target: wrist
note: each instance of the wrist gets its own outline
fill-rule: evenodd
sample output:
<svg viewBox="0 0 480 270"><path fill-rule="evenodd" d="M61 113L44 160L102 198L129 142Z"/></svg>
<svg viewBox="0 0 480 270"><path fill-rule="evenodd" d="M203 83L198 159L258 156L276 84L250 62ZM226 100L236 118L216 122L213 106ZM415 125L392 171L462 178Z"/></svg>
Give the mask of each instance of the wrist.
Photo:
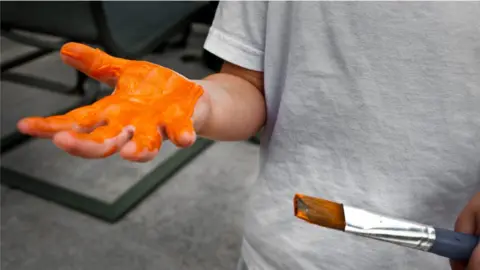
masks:
<svg viewBox="0 0 480 270"><path fill-rule="evenodd" d="M207 136L208 124L211 113L211 97L208 90L208 84L201 80L194 80L194 82L201 86L203 90L203 94L199 98L196 103L193 115L192 114L192 119L195 131L197 135L203 137Z"/></svg>

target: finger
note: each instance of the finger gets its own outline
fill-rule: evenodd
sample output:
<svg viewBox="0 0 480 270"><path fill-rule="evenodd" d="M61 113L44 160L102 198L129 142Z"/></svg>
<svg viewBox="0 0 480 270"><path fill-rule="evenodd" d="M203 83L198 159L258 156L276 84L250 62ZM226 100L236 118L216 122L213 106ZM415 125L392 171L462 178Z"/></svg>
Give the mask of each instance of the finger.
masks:
<svg viewBox="0 0 480 270"><path fill-rule="evenodd" d="M43 138L50 138L58 132L72 130L78 132L89 132L99 126L104 125L105 116L103 111L115 103L113 97L109 96L98 101L91 105L78 108L71 111L64 115L59 115L47 117L30 117L22 119L17 123L17 127L22 133Z"/></svg>
<svg viewBox="0 0 480 270"><path fill-rule="evenodd" d="M455 231L471 234L475 233L477 229L476 228L477 225L476 218L474 210L470 207L466 206L462 211L458 217L456 222L455 225Z"/></svg>
<svg viewBox="0 0 480 270"><path fill-rule="evenodd" d="M67 132L61 132L55 135L53 141L58 147L72 155L87 158L103 158L114 154L129 140L131 132L128 128L126 128L121 125L113 123L109 123L108 125L96 128L93 132L86 134L78 133L73 131Z"/></svg>
<svg viewBox="0 0 480 270"><path fill-rule="evenodd" d="M61 115L57 116L53 116L44 118L42 117L33 117L25 118L21 120L17 123L17 127L20 132L31 136L43 138L50 138L56 133L60 131L71 130L75 129L75 123L73 119L65 115Z"/></svg>
<svg viewBox="0 0 480 270"><path fill-rule="evenodd" d="M142 120L132 124L132 128L134 129L134 134L132 138L121 150L120 154L123 158L127 160L141 162L145 162L153 159L157 155L162 144L162 137L159 130L158 125L147 120Z"/></svg>
<svg viewBox="0 0 480 270"><path fill-rule="evenodd" d="M467 267L467 262L451 261L450 260L450 265L452 270L465 270Z"/></svg>
<svg viewBox="0 0 480 270"><path fill-rule="evenodd" d="M469 262L468 263L467 270L480 270L480 245L477 245L477 246L472 254L472 255ZM476 227L474 234L476 235L480 235L480 212L478 209L475 213ZM473 207L477 207L479 206L475 206Z"/></svg>
<svg viewBox="0 0 480 270"><path fill-rule="evenodd" d="M102 125L103 120L94 108L88 107L83 107L64 115L60 115L47 117L30 117L22 119L17 123L17 127L22 133L41 138L52 138L57 132L72 130L79 132L88 132L92 130L97 126Z"/></svg>
<svg viewBox="0 0 480 270"><path fill-rule="evenodd" d="M102 51L79 43L70 42L62 46L60 53L63 61L67 64L73 67L91 77L112 86L114 86L123 69L129 61L129 60L113 57Z"/></svg>
<svg viewBox="0 0 480 270"><path fill-rule="evenodd" d="M455 223L455 231L471 234L480 234L480 220L479 211L476 211L476 207L470 202L462 211L458 217ZM453 270L461 270L466 269L468 262L466 261L451 261L450 263Z"/></svg>
<svg viewBox="0 0 480 270"><path fill-rule="evenodd" d="M476 226L474 234L476 235L480 235L480 209L477 209L475 212L475 216Z"/></svg>
<svg viewBox="0 0 480 270"><path fill-rule="evenodd" d="M183 118L179 118L167 124L165 128L167 136L172 143L179 147L189 147L195 142L196 138L196 133L195 133L192 121L189 119Z"/></svg>
<svg viewBox="0 0 480 270"><path fill-rule="evenodd" d="M480 245L478 245L472 254L471 258L466 269L469 270L480 270ZM478 216L477 217L478 219Z"/></svg>

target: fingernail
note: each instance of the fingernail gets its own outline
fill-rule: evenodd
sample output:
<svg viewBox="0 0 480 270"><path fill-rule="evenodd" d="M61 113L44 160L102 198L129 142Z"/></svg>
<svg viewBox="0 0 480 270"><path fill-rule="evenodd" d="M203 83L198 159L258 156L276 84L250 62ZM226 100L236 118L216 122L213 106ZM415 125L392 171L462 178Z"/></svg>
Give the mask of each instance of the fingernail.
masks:
<svg viewBox="0 0 480 270"><path fill-rule="evenodd" d="M19 129L21 131L27 131L29 127L28 122L28 121L29 120L24 119L20 120L17 124L17 129Z"/></svg>
<svg viewBox="0 0 480 270"><path fill-rule="evenodd" d="M185 132L179 136L179 142L184 146L189 146L194 143L196 138L196 134L195 133Z"/></svg>

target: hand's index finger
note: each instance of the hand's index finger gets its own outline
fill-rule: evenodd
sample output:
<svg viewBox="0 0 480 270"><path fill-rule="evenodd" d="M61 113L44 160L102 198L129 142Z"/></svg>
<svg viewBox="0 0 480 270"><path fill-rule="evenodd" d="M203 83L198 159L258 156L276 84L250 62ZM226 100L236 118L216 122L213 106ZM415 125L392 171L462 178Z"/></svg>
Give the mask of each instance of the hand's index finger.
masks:
<svg viewBox="0 0 480 270"><path fill-rule="evenodd" d="M73 67L91 77L102 82L106 83L111 86L114 86L123 69L129 60L113 57L102 51L79 43L70 42L62 46L60 53L63 61L67 64Z"/></svg>

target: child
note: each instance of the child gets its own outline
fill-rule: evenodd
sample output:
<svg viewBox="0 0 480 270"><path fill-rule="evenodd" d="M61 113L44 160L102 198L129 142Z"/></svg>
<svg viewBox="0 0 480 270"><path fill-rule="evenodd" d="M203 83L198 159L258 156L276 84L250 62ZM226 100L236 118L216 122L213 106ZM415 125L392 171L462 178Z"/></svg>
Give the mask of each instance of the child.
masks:
<svg viewBox="0 0 480 270"><path fill-rule="evenodd" d="M119 151L124 158L137 161L150 160L157 152L163 135L182 147L190 146L198 135L217 140L245 140L263 127L261 150L261 169L248 205L240 269L448 269L448 261L437 256L309 225L292 217L292 197L297 192L341 202L384 214L449 228L470 198L480 189L480 173L480 3L474 2L241 2L220 2L205 48L226 61L221 72L193 83L164 68L147 63L116 59L75 44L62 49L64 60L92 77L118 87L112 99L56 118L26 119L19 123L20 130L33 135L51 137L58 146L72 154L87 158L104 157ZM460 221L462 230L474 230L473 212L478 212L478 197ZM106 120L109 124L90 134L81 134ZM475 262L471 262L472 269L478 269L478 251Z"/></svg>

